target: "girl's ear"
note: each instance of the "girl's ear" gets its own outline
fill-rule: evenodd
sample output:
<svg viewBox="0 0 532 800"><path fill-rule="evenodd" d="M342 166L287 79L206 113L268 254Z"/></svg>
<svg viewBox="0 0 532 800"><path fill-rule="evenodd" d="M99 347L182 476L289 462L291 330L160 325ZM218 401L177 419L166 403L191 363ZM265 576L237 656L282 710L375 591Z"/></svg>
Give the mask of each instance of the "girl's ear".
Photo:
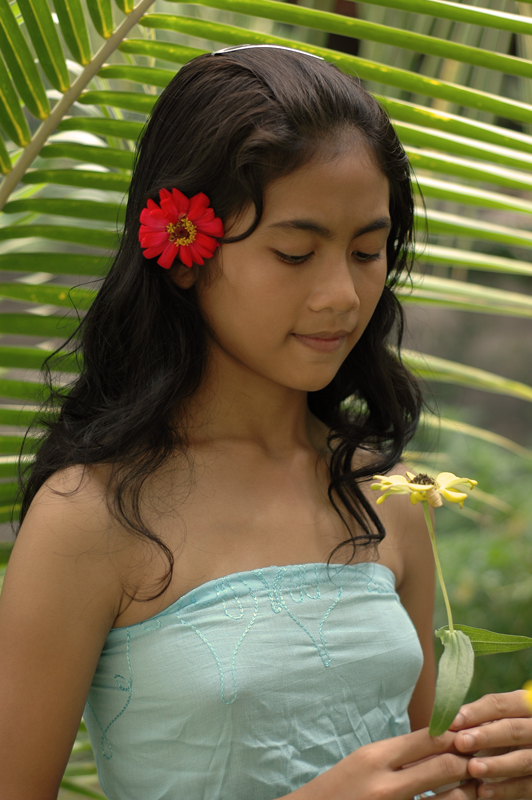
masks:
<svg viewBox="0 0 532 800"><path fill-rule="evenodd" d="M173 265L170 269L170 277L177 286L182 289L188 289L192 287L198 278L198 267L194 264L190 268L180 262Z"/></svg>

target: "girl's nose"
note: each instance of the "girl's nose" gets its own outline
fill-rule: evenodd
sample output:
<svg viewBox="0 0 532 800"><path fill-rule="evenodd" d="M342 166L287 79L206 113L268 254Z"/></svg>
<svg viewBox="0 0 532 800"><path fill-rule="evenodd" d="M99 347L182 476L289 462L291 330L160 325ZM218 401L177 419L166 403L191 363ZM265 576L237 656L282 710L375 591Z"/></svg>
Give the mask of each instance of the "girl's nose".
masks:
<svg viewBox="0 0 532 800"><path fill-rule="evenodd" d="M336 313L345 313L357 309L360 304L360 299L355 286L355 272L352 264L348 264L343 257L334 263L330 260L325 264L317 277L310 299L309 306L314 311L332 310Z"/></svg>

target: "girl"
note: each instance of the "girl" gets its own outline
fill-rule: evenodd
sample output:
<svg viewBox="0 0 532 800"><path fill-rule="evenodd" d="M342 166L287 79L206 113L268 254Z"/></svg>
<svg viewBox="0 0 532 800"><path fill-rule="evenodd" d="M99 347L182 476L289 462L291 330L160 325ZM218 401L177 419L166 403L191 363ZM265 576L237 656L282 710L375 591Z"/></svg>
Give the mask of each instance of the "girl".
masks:
<svg viewBox="0 0 532 800"><path fill-rule="evenodd" d="M464 785L440 796L460 800L476 796L476 782L468 780L468 757L458 753L452 732L434 741L425 731L433 698L432 614L433 576L430 547L421 515L402 499L377 511L367 479L394 467L416 425L421 401L417 385L385 341L395 325L400 342L401 312L391 287L410 262L413 207L407 159L385 113L355 80L315 57L281 47L237 47L195 59L182 69L161 96L140 143L120 251L76 339L83 358L80 377L63 397L60 415L51 423L25 487L21 526L5 582L0 610L0 686L9 688L0 698L0 800L53 800L84 708L102 785L110 800L369 800L402 800L458 780ZM482 707L471 724L495 718Z"/></svg>

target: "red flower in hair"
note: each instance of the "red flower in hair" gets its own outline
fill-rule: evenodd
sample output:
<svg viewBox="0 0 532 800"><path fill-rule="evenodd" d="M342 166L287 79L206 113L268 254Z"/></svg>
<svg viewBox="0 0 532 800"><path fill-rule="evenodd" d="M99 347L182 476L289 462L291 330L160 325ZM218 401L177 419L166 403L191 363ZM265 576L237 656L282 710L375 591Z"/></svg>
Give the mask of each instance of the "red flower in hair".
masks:
<svg viewBox="0 0 532 800"><path fill-rule="evenodd" d="M209 200L205 194L199 192L190 199L174 187L171 192L165 189L159 191L160 205L148 198L147 207L142 210L140 217L141 224L139 232L139 239L145 258L160 257L157 262L160 266L166 269L170 268L176 256L189 268L194 263L204 265L204 259L211 258L219 244L214 237L222 237L224 233L222 220L215 216L213 209L209 207Z"/></svg>

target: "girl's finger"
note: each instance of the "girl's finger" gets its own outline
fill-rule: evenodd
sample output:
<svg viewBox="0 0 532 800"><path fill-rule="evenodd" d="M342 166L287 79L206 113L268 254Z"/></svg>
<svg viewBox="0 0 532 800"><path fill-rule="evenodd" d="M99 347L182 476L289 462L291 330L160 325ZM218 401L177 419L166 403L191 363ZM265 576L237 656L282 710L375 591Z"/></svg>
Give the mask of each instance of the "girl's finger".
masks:
<svg viewBox="0 0 532 800"><path fill-rule="evenodd" d="M471 777L467 769L468 759L451 753L445 753L415 764L393 774L394 784L403 792L410 797L424 791L437 789L442 786L459 781L470 781ZM462 800L459 794L455 800ZM393 796L400 796L398 792Z"/></svg>
<svg viewBox="0 0 532 800"><path fill-rule="evenodd" d="M444 792L438 794L435 800L476 800L477 796L477 781L466 781L459 786Z"/></svg>
<svg viewBox="0 0 532 800"><path fill-rule="evenodd" d="M455 737L455 746L461 753L472 753L483 749L532 745L532 718L514 717L496 721L491 724L459 731Z"/></svg>
<svg viewBox="0 0 532 800"><path fill-rule="evenodd" d="M513 692L487 695L472 703L462 706L450 729L455 731L510 717L531 717L530 705L526 701L526 692L522 690L517 690Z"/></svg>
<svg viewBox="0 0 532 800"><path fill-rule="evenodd" d="M479 786L477 792L479 798L490 800L530 800L532 797L532 779L528 778L520 778L502 782L483 784Z"/></svg>
<svg viewBox="0 0 532 800"><path fill-rule="evenodd" d="M501 756L475 758L469 759L468 770L470 775L475 778L485 779L498 778L510 778L526 776L530 776L531 785L532 787L532 750L527 748L522 750L516 750Z"/></svg>
<svg viewBox="0 0 532 800"><path fill-rule="evenodd" d="M382 745L383 749L382 758L392 769L398 769L407 764L413 764L424 759L451 751L456 752L454 746L454 734L447 732L437 737L429 737L427 728L418 731L393 738L384 740Z"/></svg>

